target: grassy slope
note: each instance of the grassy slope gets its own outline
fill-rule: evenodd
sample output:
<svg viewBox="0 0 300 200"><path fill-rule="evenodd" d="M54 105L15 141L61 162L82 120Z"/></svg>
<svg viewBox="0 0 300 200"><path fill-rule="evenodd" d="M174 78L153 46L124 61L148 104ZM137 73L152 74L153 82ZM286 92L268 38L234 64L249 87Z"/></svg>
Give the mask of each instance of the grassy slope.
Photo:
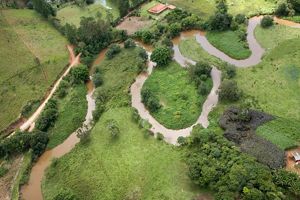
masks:
<svg viewBox="0 0 300 200"><path fill-rule="evenodd" d="M227 3L229 8L229 12L234 15L241 13L245 14L249 16L265 13L272 13L272 12L276 6L276 1L274 0L227 0ZM209 0L167 0L167 2L175 5L181 8L182 8L199 15L205 18L209 18L215 11L215 1Z"/></svg>
<svg viewBox="0 0 300 200"><path fill-rule="evenodd" d="M239 36L238 38L237 32L231 31L228 31L224 32L208 32L206 36L207 36L208 41L217 48L229 56L235 59L239 60L248 58L251 54L251 52L247 46L247 42L245 41L240 41Z"/></svg>
<svg viewBox="0 0 300 200"><path fill-rule="evenodd" d="M188 127L195 123L200 114L202 109L202 105L206 98L206 97L198 95L196 86L191 82L189 78L188 71L179 66L176 62L173 62L164 68L156 68L153 73L147 80L145 83L144 88L147 88L159 97L162 108L157 111L153 115L158 121L168 128L175 129L179 129Z"/></svg>
<svg viewBox="0 0 300 200"><path fill-rule="evenodd" d="M49 139L48 148L52 148L61 143L73 132L82 125L83 120L84 121L87 109L86 94L86 86L82 84L74 87L69 90L68 95L64 98L58 101L58 105L59 114L54 126L48 133L49 135Z"/></svg>
<svg viewBox="0 0 300 200"><path fill-rule="evenodd" d="M110 9L107 9L100 4L99 3L95 3L93 4L92 4L82 8L76 5L70 5L58 10L57 14L57 18L62 21L61 22L62 26L63 25L67 23L72 24L79 26L80 24L80 18L83 17L93 17L97 16L97 13L101 13L101 15L105 18L107 14L107 12L111 12L112 15L115 20L118 16L119 18L119 13L117 8Z"/></svg>
<svg viewBox="0 0 300 200"><path fill-rule="evenodd" d="M0 103L2 110L2 114L0 117L0 130L6 127L11 122L17 118L23 106L30 100L42 98L49 87L51 85L68 62L68 54L65 46L67 43L66 39L55 30L51 25L32 10L1 10L1 21L0 36L1 40L0 51L1 58L0 63ZM40 60L41 66L37 65L33 59L37 56ZM44 75L43 70L47 76Z"/></svg>
<svg viewBox="0 0 300 200"><path fill-rule="evenodd" d="M47 175L43 182L43 192L46 199L52 199L59 189L64 188L70 188L81 199L121 199L135 191L141 195L141 199L190 199L196 192L193 188L186 174L187 170L185 165L181 161L182 157L182 153L173 147L157 141L152 138L145 138L142 131L136 124L131 121L130 99L128 93L128 88L136 76L137 68L135 65L137 55L135 50L124 50L112 60L105 60L97 67L101 69L104 76L104 84L101 88L110 91L112 96L108 104L109 110L105 112L93 130L91 136L91 142L86 145L79 144L72 152L59 160L56 166L50 167ZM115 119L118 123L120 130L120 134L117 140L112 141L106 126L107 119Z"/></svg>

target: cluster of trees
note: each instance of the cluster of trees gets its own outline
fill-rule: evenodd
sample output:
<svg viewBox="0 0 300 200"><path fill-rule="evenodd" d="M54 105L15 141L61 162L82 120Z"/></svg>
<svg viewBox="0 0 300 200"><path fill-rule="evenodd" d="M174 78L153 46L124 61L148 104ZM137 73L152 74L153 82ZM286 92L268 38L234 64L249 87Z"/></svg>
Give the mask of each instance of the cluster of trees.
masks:
<svg viewBox="0 0 300 200"><path fill-rule="evenodd" d="M161 39L163 40L167 39L167 42L165 44L171 41L170 40L170 39L179 35L181 31L185 30L196 29L203 29L205 28L205 24L203 20L198 16L190 13L189 12L178 9L174 9L165 16L166 23L158 23L150 29L144 29L136 32L135 35L136 38L142 40L143 42L148 44L151 43L153 44L157 42Z"/></svg>
<svg viewBox="0 0 300 200"><path fill-rule="evenodd" d="M141 93L142 99L142 101L146 107L151 111L149 112L154 112L159 111L157 110L161 108L161 106L159 100L159 99L155 94L154 95L152 91L147 88L143 88Z"/></svg>
<svg viewBox="0 0 300 200"><path fill-rule="evenodd" d="M46 132L49 128L53 126L58 116L58 111L57 100L55 99L50 99L47 103L44 110L43 111L38 119L37 119L35 127L39 130L42 131Z"/></svg>
<svg viewBox="0 0 300 200"><path fill-rule="evenodd" d="M141 4L145 2L146 1L148 0L131 0L133 1L125 0L116 0L115 3L116 3L119 10L120 16L122 17L126 16L128 12L137 7Z"/></svg>
<svg viewBox="0 0 300 200"><path fill-rule="evenodd" d="M226 140L223 136L206 129L202 129L200 126L196 126L193 130L191 136L182 142L189 148L186 159L189 169L189 175L193 182L203 188L208 188L215 192L215 199L218 200L233 199L256 200L264 200L285 199L291 194L299 198L300 180L297 175L281 170L272 172L268 167L256 162L254 158L242 153L230 142Z"/></svg>
<svg viewBox="0 0 300 200"><path fill-rule="evenodd" d="M44 151L46 148L48 141L48 137L46 133L39 131L35 131L30 133L26 132L18 132L12 136L4 139L0 141L0 158L8 158L14 155L15 155L26 152L30 149L32 149L32 159L34 160L40 156Z"/></svg>
<svg viewBox="0 0 300 200"><path fill-rule="evenodd" d="M113 119L108 120L106 122L108 131L110 132L111 138L116 138L120 133L119 127L117 121Z"/></svg>
<svg viewBox="0 0 300 200"><path fill-rule="evenodd" d="M206 95L208 94L210 90L210 86L208 81L207 80L209 79L212 68L208 63L203 62L199 62L195 64L197 65L190 66L189 70L189 74L191 79L196 85L196 86L198 89L198 93L201 95Z"/></svg>
<svg viewBox="0 0 300 200"><path fill-rule="evenodd" d="M286 0L288 1L281 2L278 6L275 12L275 15L280 16L293 16L298 13L300 13L300 1L298 0Z"/></svg>

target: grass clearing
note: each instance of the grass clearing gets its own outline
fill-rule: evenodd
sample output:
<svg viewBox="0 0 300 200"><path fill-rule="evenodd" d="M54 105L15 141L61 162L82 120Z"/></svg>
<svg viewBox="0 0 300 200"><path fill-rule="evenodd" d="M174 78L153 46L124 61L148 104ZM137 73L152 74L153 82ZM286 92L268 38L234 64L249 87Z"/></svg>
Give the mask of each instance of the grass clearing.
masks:
<svg viewBox="0 0 300 200"><path fill-rule="evenodd" d="M84 7L80 7L77 5L69 5L59 10L58 10L56 18L59 19L62 25L65 25L66 23L73 24L76 26L80 26L80 21L82 17L96 17L99 12L104 19L107 15L107 12L110 12L113 16L114 19L117 19L119 16L119 12L117 8L113 7L111 8L113 9L108 9L106 8L98 2L95 3ZM112 6L114 5L109 4L108 7Z"/></svg>
<svg viewBox="0 0 300 200"><path fill-rule="evenodd" d="M96 124L91 134L90 142L86 144L78 144L70 153L55 161L47 171L48 171L42 185L43 194L45 199L53 199L59 190L69 189L81 199L122 199L135 195L139 199L191 199L199 192L191 182L187 176L187 168L182 160L183 152L174 147L158 141L151 137L145 137L144 130L140 129L136 123L131 120L132 112L128 90L137 75L138 69L136 65L139 59L137 47L134 49L123 49L116 57L111 60L104 59L97 67L103 75L104 84L101 87L97 88L97 92L104 92L109 98L107 105L108 110L104 113ZM107 127L107 120L115 119L121 132L116 139L112 139Z"/></svg>
<svg viewBox="0 0 300 200"><path fill-rule="evenodd" d="M145 138L137 125L130 120L131 114L129 107L110 110L104 114L93 130L91 136L91 141L87 146L79 145L70 153L60 159L48 169L46 177L43 182L43 192L45 199L52 199L55 194L61 189L70 189L77 195L79 199L122 199L134 194L141 199L190 199L195 196L195 191L191 189L192 184L186 174L187 170L185 165L182 161L182 153L174 147L168 145L151 138ZM119 125L120 133L116 140L112 140L106 126L106 121L110 119L115 119Z"/></svg>
<svg viewBox="0 0 300 200"><path fill-rule="evenodd" d="M188 127L194 124L200 115L202 109L202 105L206 99L206 96L202 96L198 94L197 89L195 85L190 79L188 71L175 62L171 62L168 66L160 68L155 68L153 72L144 84L143 89L148 89L153 92L154 95L158 97L162 106L157 112L151 113L155 118L166 127L172 129L180 129ZM211 82L211 79L207 80Z"/></svg>
<svg viewBox="0 0 300 200"><path fill-rule="evenodd" d="M282 42L286 40L296 38L300 38L300 29L288 27L288 26L279 25L275 25L266 29L265 29L259 26L256 27L255 32L255 36L260 44L263 45L261 46L267 50L267 52L268 52L273 49L277 46Z"/></svg>
<svg viewBox="0 0 300 200"><path fill-rule="evenodd" d="M49 139L48 148L53 148L58 145L62 143L66 138L78 128L81 127L83 121L84 121L87 109L86 94L86 86L83 84L77 85L69 89L68 93L66 97L58 100L58 117L56 121L54 126L48 131Z"/></svg>
<svg viewBox="0 0 300 200"><path fill-rule="evenodd" d="M229 56L235 59L240 60L248 58L251 54L251 52L246 41L241 41L239 37L237 32L233 31L227 31L223 32L209 32L205 35L210 43L217 48Z"/></svg>
<svg viewBox="0 0 300 200"><path fill-rule="evenodd" d="M158 1L150 1L150 2L143 4L140 9L142 19L143 18L148 19L152 18L150 19L160 20L164 18L170 11L169 9L166 10L161 13L156 15L154 14L149 13L148 10L153 7L159 3Z"/></svg>
<svg viewBox="0 0 300 200"><path fill-rule="evenodd" d="M66 48L67 40L44 19L34 11L25 9L14 10L12 9L0 10L1 19L0 20L0 54L1 58L0 63L0 104L2 108L2 114L0 117L0 130L2 130L18 117L22 108L28 101L33 100L41 99L49 87L57 78L68 62L68 54Z"/></svg>
<svg viewBox="0 0 300 200"><path fill-rule="evenodd" d="M179 45L180 53L181 51L182 55L195 61L198 62L202 61L203 62L207 62L216 66L217 67L221 65L223 65L224 62L217 58L211 55L204 50L196 40L195 37L190 37L181 41Z"/></svg>
<svg viewBox="0 0 300 200"><path fill-rule="evenodd" d="M292 147L298 146L300 141L300 137L299 133L300 127L300 121L296 120L291 120L278 117L280 118L278 118L267 123L261 126L257 129L256 133L261 136L275 144L280 148L284 150L285 150Z"/></svg>

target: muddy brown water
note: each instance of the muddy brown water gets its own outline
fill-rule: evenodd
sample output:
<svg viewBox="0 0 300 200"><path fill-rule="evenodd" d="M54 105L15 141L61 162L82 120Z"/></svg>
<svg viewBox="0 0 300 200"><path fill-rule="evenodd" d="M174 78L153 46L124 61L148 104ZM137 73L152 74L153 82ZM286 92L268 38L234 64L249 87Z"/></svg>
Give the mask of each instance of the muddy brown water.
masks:
<svg viewBox="0 0 300 200"><path fill-rule="evenodd" d="M45 173L45 170L49 167L51 163L54 158L59 158L66 154L70 152L80 140L77 136L77 131L73 132L63 143L54 148L43 153L42 155L34 165L31 171L30 177L28 183L21 188L21 195L22 199L27 200L43 200L42 192L41 187L41 183ZM88 107L86 116L82 128L86 126L90 126L91 121L92 123L93 116L92 114L96 107L95 103L95 99L93 98L93 94L95 89L92 81L88 81L86 85L88 91L86 96ZM101 52L96 60L99 64L104 58L105 52ZM93 68L90 69L90 75L93 71Z"/></svg>

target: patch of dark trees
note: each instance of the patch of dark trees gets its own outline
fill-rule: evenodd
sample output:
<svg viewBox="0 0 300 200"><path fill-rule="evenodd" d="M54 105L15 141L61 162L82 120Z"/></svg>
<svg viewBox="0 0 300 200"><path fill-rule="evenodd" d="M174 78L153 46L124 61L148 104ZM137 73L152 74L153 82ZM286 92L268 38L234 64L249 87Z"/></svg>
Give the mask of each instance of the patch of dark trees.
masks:
<svg viewBox="0 0 300 200"><path fill-rule="evenodd" d="M224 135L228 140L232 141L239 146L242 151L251 155L255 157L259 162L264 164L273 169L281 168L285 166L285 152L272 143L265 139L255 134L257 127L265 123L274 119L274 117L268 114L258 111L254 110L231 107L225 111L220 119L219 123L221 127L225 130Z"/></svg>
<svg viewBox="0 0 300 200"><path fill-rule="evenodd" d="M273 170L258 162L251 156L240 151L233 143L222 136L222 134L217 133L219 129L216 125L211 124L209 129L204 129L199 125L194 127L191 136L181 140L182 148L186 148L186 161L188 168L188 174L192 181L201 188L206 188L214 193L214 199L219 200L239 199L244 200L270 200L299 199L300 191L300 179L298 175L283 169ZM253 120L253 125L261 124L260 117L262 116L258 113L257 118ZM269 120L269 116L263 119Z"/></svg>

